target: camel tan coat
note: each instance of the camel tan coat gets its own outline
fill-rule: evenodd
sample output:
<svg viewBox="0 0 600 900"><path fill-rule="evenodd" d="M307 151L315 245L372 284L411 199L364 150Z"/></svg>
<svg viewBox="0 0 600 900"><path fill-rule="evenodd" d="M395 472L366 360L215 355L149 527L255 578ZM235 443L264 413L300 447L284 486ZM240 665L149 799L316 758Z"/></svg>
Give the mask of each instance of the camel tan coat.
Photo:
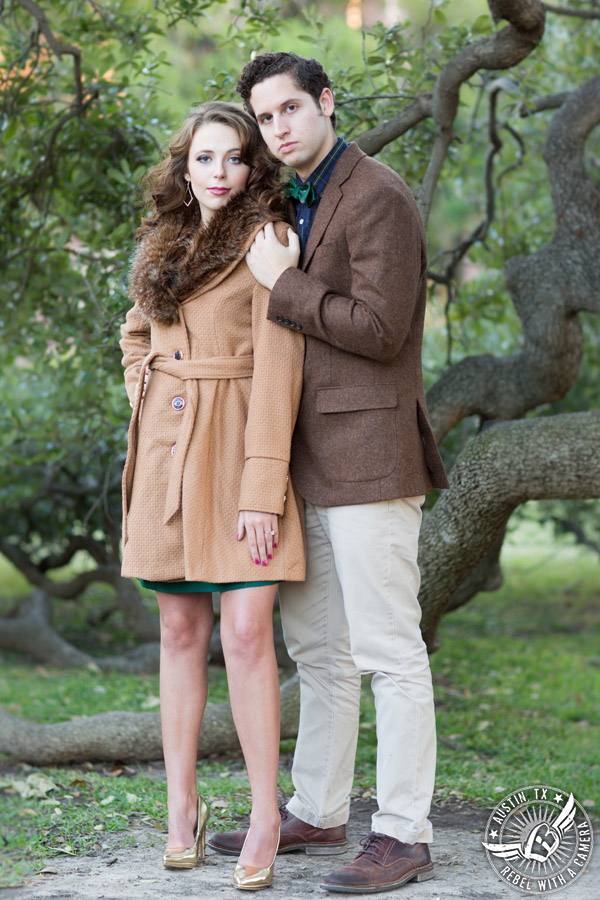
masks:
<svg viewBox="0 0 600 900"><path fill-rule="evenodd" d="M304 579L304 550L300 512L288 474L291 441L300 397L304 346L303 336L280 328L266 319L270 293L254 280L243 257L263 221L244 198L235 198L214 216L205 233L180 221L147 234L140 245L132 269L131 292L135 303L121 329L126 388L133 408L123 486L124 518L123 576L152 580L225 582ZM257 566L251 558L247 540L235 539L239 510L256 510L279 515L279 546L267 567ZM147 365L151 371L144 399L140 402L143 373ZM284 242L287 226L276 223L277 236Z"/></svg>

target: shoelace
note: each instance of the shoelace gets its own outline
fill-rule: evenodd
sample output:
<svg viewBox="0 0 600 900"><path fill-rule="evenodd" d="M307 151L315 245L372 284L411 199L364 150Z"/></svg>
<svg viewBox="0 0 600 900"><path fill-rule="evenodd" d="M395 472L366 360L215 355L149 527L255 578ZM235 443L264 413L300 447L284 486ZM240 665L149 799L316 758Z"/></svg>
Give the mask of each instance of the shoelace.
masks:
<svg viewBox="0 0 600 900"><path fill-rule="evenodd" d="M357 859L359 856L366 855L377 858L380 853L384 851L388 840L386 836L375 832L369 832L366 837L359 842L364 849L358 854Z"/></svg>

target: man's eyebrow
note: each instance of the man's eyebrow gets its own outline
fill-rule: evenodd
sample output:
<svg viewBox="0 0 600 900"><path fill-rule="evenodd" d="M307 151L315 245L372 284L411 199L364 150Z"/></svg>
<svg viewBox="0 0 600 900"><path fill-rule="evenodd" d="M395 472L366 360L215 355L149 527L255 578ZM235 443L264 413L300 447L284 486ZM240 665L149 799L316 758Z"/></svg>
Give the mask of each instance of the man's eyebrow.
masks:
<svg viewBox="0 0 600 900"><path fill-rule="evenodd" d="M279 104L279 109L283 109L286 106L292 103L298 103L300 102L299 98L292 98L287 99ZM266 115L270 115L271 113L269 110L258 113L258 118L262 117Z"/></svg>

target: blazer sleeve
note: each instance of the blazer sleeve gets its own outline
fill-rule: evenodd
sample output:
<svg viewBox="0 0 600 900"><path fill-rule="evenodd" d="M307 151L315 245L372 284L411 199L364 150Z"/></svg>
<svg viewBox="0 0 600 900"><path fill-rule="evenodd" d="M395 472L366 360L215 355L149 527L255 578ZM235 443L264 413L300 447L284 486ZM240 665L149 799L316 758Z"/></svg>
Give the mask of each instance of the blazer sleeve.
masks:
<svg viewBox="0 0 600 900"><path fill-rule="evenodd" d="M342 199L345 207L336 210L334 217L343 217L344 227L337 229L338 249L328 257L333 272L340 267L350 267L351 289L349 297L339 294L327 283L326 278L291 268L284 271L272 289L268 317L276 323L278 315L299 324L305 334L318 338L342 350L382 362L390 361L399 353L412 325L413 317L426 275L426 257L425 236L418 209L408 188L398 181L381 181L364 188ZM317 247L313 263L319 251Z"/></svg>
<svg viewBox="0 0 600 900"><path fill-rule="evenodd" d="M121 337L120 346L123 353L122 363L125 368L125 384L130 403L134 404L135 386L137 385L141 363L151 350L151 327L147 318L142 315L138 308L134 305L127 314L125 323L121 327Z"/></svg>
<svg viewBox="0 0 600 900"><path fill-rule="evenodd" d="M253 292L252 315L252 326L254 365L251 393L245 433L245 459L241 483L238 509L283 514L289 466L291 442L301 396L304 353L304 337L296 331L284 330L266 319L270 292L257 282Z"/></svg>

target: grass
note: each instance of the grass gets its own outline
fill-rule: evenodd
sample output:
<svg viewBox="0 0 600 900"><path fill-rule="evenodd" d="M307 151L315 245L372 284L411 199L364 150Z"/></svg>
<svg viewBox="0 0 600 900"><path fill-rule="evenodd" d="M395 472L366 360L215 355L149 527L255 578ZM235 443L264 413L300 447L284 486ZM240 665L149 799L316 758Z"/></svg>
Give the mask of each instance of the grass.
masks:
<svg viewBox="0 0 600 900"><path fill-rule="evenodd" d="M440 631L441 647L431 658L439 733L436 802L464 801L481 806L493 806L505 793L529 784L546 783L572 792L592 816L598 817L600 806L600 765L598 754L600 723L600 618L598 560L591 552L554 542L548 532L522 524L505 546L503 565L506 584L494 594L481 594L468 605L444 618ZM152 825L161 831L166 825L163 768L150 765L37 769L0 761L0 832L6 849L0 849L0 887L14 885L57 855L101 852L113 844L116 832L125 845L137 839L133 825ZM68 672L25 665L20 658L5 654L0 680L0 706L19 717L43 723L115 709L146 710L158 707L158 675L130 676L89 670ZM239 757L203 760L198 766L198 785L213 807L215 828L228 828L249 811L247 775ZM355 791L366 796L375 793L375 739L374 706L367 678L363 690ZM80 645L93 599L88 599L88 609L62 605L57 617L68 636ZM220 702L228 697L223 670L210 668L210 702ZM294 741L282 742L281 797L292 791L289 767ZM4 597L10 596L10 571L0 570ZM115 620L112 633L121 639L121 625Z"/></svg>

